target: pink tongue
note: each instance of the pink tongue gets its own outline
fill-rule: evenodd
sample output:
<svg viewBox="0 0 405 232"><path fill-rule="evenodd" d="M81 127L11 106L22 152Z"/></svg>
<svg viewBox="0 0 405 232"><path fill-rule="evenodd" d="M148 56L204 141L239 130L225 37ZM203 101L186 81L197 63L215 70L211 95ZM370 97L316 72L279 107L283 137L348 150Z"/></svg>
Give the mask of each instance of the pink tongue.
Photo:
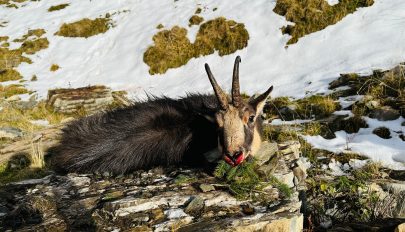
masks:
<svg viewBox="0 0 405 232"><path fill-rule="evenodd" d="M235 162L235 166L239 165L244 159L244 157L243 153L240 153Z"/></svg>

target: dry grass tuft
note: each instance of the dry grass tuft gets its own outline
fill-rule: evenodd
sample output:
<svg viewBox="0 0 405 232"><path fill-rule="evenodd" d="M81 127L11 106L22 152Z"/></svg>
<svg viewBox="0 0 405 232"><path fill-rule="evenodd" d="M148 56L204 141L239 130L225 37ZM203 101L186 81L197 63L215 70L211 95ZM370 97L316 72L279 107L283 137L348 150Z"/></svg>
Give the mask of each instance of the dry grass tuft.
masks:
<svg viewBox="0 0 405 232"><path fill-rule="evenodd" d="M187 37L187 30L183 28L176 26L169 30L164 30L159 32L153 36L154 45L149 47L144 54L144 62L150 67L149 74L164 73L169 69L179 67L187 63L191 58L195 58L204 55L208 55L218 51L220 56L227 55L232 53L247 46L249 35L243 24L220 17L206 22L201 25L197 35L195 43L191 43Z"/></svg>
<svg viewBox="0 0 405 232"><path fill-rule="evenodd" d="M164 28L163 23L162 25L161 23L157 25L156 28L157 29L159 30Z"/></svg>
<svg viewBox="0 0 405 232"><path fill-rule="evenodd" d="M45 167L45 163L44 152L43 150L41 141L40 140L35 142L33 141L31 142L30 163L30 167L33 168L37 168L41 169Z"/></svg>
<svg viewBox="0 0 405 232"><path fill-rule="evenodd" d="M185 64L193 57L195 52L192 44L187 37L187 30L176 26L169 30L164 30L159 32L153 36L153 40L155 45L148 48L144 55L144 62L150 66L149 73L153 74L160 73L164 73L170 68L174 68L179 67Z"/></svg>
<svg viewBox="0 0 405 232"><path fill-rule="evenodd" d="M0 127L13 127L21 129L23 131L30 131L42 128L42 126L32 123L32 121L37 120L47 120L51 125L55 125L61 123L64 119L77 115L68 115L56 112L43 101L40 101L34 108L22 110L11 103L6 103L2 104L3 109L0 112Z"/></svg>
<svg viewBox="0 0 405 232"><path fill-rule="evenodd" d="M11 81L18 80L22 79L22 77L20 73L14 69L6 69L4 70L0 70L0 82Z"/></svg>
<svg viewBox="0 0 405 232"><path fill-rule="evenodd" d="M249 35L243 23L238 23L232 20L227 20L222 17L216 19L208 21L200 26L194 45L199 55L207 55L212 54L216 50L218 51L220 56L231 54L239 50L244 48L248 45Z"/></svg>
<svg viewBox="0 0 405 232"><path fill-rule="evenodd" d="M60 70L60 66L56 64L52 64L50 68L50 71L54 72L58 70L59 68Z"/></svg>
<svg viewBox="0 0 405 232"><path fill-rule="evenodd" d="M51 6L48 10L48 12L51 12L60 10L65 8L70 5L68 4L58 4L60 5Z"/></svg>
<svg viewBox="0 0 405 232"><path fill-rule="evenodd" d="M48 38L41 38L33 40L28 40L22 43L21 47L20 48L21 51L27 54L34 54L39 51L44 49L48 48L49 44L49 41L46 39Z"/></svg>
<svg viewBox="0 0 405 232"><path fill-rule="evenodd" d="M374 1L372 0L340 0L338 4L332 6L328 4L328 2L324 0L278 0L274 10L274 12L280 15L285 16L288 21L296 23L293 25L289 25L282 28L283 34L289 34L293 37L286 43L289 44L297 43L298 39L306 35L323 29L330 25L335 24L347 15L355 12L358 7L367 7L373 5Z"/></svg>
<svg viewBox="0 0 405 232"><path fill-rule="evenodd" d="M59 31L54 34L57 35L67 37L82 37L87 38L98 34L105 33L111 26L111 20L107 18L100 18L92 19L84 18L84 19L71 23L65 23L60 27Z"/></svg>
<svg viewBox="0 0 405 232"><path fill-rule="evenodd" d="M320 119L329 116L339 108L339 104L334 100L330 97L326 96L314 95L312 96L307 98L299 99L297 102L298 106L297 111L302 118L310 118L314 117L316 119Z"/></svg>
<svg viewBox="0 0 405 232"><path fill-rule="evenodd" d="M193 15L189 20L189 26L191 27L193 25L198 25L205 20L204 19L204 18L197 15Z"/></svg>
<svg viewBox="0 0 405 232"><path fill-rule="evenodd" d="M0 99L2 99L10 97L14 95L29 93L29 92L24 86L13 84L14 85L10 85L4 86L0 85Z"/></svg>

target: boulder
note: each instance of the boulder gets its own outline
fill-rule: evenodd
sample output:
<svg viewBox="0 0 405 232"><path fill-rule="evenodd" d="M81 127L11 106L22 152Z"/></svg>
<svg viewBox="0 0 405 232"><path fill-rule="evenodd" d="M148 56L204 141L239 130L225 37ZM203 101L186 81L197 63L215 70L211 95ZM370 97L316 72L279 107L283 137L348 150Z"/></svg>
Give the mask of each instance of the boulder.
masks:
<svg viewBox="0 0 405 232"><path fill-rule="evenodd" d="M380 121L384 121L395 120L399 118L400 116L400 115L399 111L387 106L383 106L383 107L378 108L371 111L369 115L370 118L374 118Z"/></svg>
<svg viewBox="0 0 405 232"><path fill-rule="evenodd" d="M104 86L88 86L90 87L60 89L54 89L48 91L47 101L47 105L52 106L55 111L63 113L72 113L76 112L80 110L84 110L87 112L94 112L106 108L114 102L113 95L111 89Z"/></svg>

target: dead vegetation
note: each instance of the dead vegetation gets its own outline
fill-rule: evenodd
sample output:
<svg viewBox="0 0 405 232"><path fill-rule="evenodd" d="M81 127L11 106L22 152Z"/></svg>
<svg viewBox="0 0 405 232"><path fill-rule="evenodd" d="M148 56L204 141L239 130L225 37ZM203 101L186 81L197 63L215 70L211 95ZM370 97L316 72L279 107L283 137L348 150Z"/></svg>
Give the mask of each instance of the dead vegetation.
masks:
<svg viewBox="0 0 405 232"><path fill-rule="evenodd" d="M193 15L189 20L189 25L190 27L194 25L198 25L201 24L202 21L203 23L204 19L204 18L197 15Z"/></svg>
<svg viewBox="0 0 405 232"><path fill-rule="evenodd" d="M232 53L247 46L249 35L245 28L244 24L240 23L220 17L206 22L201 25L197 34L195 42L191 43L187 36L187 29L176 26L169 30L162 30L153 36L154 45L149 47L144 54L143 60L150 67L149 74L165 73L169 69L179 67L187 63L191 58L195 58L204 55L208 55L218 51L220 56L227 55Z"/></svg>
<svg viewBox="0 0 405 232"><path fill-rule="evenodd" d="M60 70L60 66L56 64L52 64L50 68L50 71L54 72L58 70L59 68Z"/></svg>
<svg viewBox="0 0 405 232"><path fill-rule="evenodd" d="M21 80L22 76L16 69L20 64L24 62L30 64L33 62L27 57L24 55L31 55L36 53L41 50L48 48L49 42L47 39L42 37L46 32L44 29L34 29L30 30L20 38L13 39L13 42L17 43L21 43L20 47L15 49L10 49L6 47L0 48L0 82L12 81ZM0 85L0 99L7 98L15 95L28 93L30 92L21 85L11 84L13 85ZM3 36L1 40L7 42L10 38L7 36Z"/></svg>
<svg viewBox="0 0 405 232"><path fill-rule="evenodd" d="M360 7L367 7L373 5L374 1L372 0L358 0L354 1L350 0L340 0L338 4L331 6L326 0L278 0L274 10L274 12L280 15L285 16L287 20L294 23L294 25L289 25L282 28L283 34L288 34L293 37L286 44L292 44L297 43L298 39L306 35L323 29L330 25L336 24L338 21L342 20L345 16L354 12Z"/></svg>
<svg viewBox="0 0 405 232"><path fill-rule="evenodd" d="M14 95L29 93L29 92L24 86L15 84L11 84L13 85L5 85L7 86L0 85L0 99L7 98L8 98Z"/></svg>
<svg viewBox="0 0 405 232"><path fill-rule="evenodd" d="M22 3L27 1L29 0L0 0L0 5L4 5L9 8L16 8L16 9L18 8L17 4L20 3Z"/></svg>
<svg viewBox="0 0 405 232"><path fill-rule="evenodd" d="M67 3L65 4L61 4L53 6L52 5L49 9L48 7L48 12L51 12L60 10L65 8L71 4L67 4Z"/></svg>
<svg viewBox="0 0 405 232"><path fill-rule="evenodd" d="M86 38L107 32L108 30L111 26L111 20L108 18L99 18L93 19L85 18L83 19L75 22L69 23L65 23L60 27L59 31L55 33L55 35L67 37L82 37Z"/></svg>

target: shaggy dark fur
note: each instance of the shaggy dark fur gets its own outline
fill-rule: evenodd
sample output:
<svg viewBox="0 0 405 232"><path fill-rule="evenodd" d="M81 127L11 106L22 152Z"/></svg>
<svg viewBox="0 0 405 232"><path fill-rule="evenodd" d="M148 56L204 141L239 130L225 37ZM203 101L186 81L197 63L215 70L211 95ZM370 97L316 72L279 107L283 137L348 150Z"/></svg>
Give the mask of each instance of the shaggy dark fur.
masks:
<svg viewBox="0 0 405 232"><path fill-rule="evenodd" d="M111 172L117 174L126 173L134 170L145 169L160 165L183 164L196 166L205 164L204 153L217 148L218 132L217 124L208 120L207 116L214 118L215 112L219 111L218 100L214 95L190 95L177 101L169 98L151 99L146 102L138 103L128 107L94 115L72 122L63 129L61 144L51 149L51 163L58 171L81 172Z"/></svg>

